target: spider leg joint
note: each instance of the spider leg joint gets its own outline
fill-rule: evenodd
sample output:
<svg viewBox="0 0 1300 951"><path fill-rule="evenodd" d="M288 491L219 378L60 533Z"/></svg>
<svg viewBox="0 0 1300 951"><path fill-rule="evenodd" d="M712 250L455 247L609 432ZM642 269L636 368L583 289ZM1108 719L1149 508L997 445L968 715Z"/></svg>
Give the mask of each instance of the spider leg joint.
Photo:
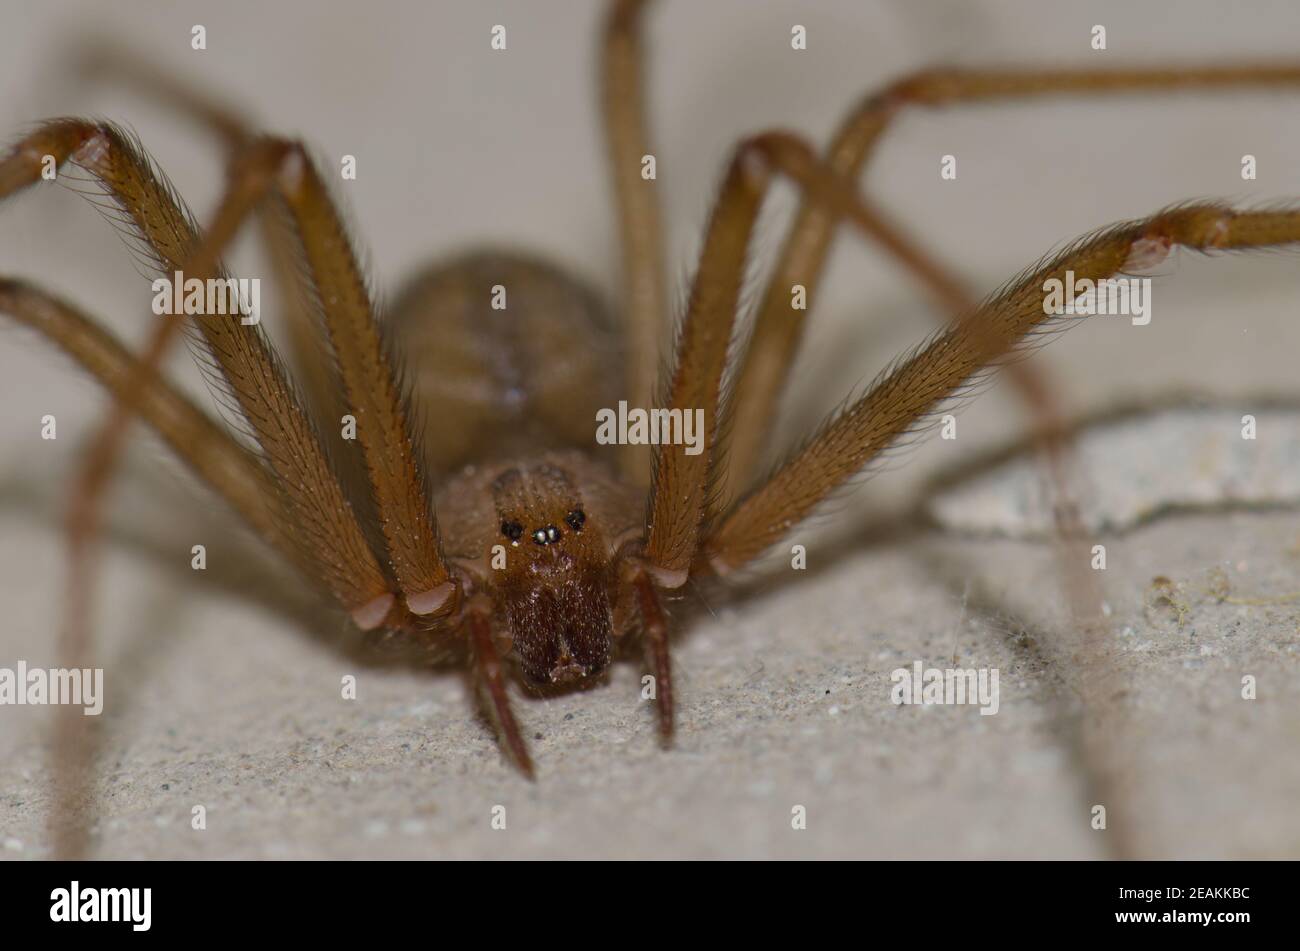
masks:
<svg viewBox="0 0 1300 951"><path fill-rule="evenodd" d="M450 601L455 594L456 584L450 580L426 591L407 595L406 604L412 614L423 616L435 613Z"/></svg>
<svg viewBox="0 0 1300 951"><path fill-rule="evenodd" d="M380 625L387 616L395 600L392 593L384 593L351 612L351 618L358 628L364 631L372 630Z"/></svg>
<svg viewBox="0 0 1300 951"><path fill-rule="evenodd" d="M1134 241L1120 270L1125 273L1132 274L1151 270L1163 263L1169 255L1172 245L1171 240L1165 236L1150 236Z"/></svg>
<svg viewBox="0 0 1300 951"><path fill-rule="evenodd" d="M89 168L98 168L103 166L108 156L111 146L107 133L103 128L98 128L81 143L72 155L72 159L76 164Z"/></svg>

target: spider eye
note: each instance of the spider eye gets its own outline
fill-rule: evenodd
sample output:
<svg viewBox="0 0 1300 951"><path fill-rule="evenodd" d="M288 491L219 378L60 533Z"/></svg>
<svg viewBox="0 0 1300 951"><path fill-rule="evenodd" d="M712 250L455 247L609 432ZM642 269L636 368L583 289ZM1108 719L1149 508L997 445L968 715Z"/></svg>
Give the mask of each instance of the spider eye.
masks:
<svg viewBox="0 0 1300 951"><path fill-rule="evenodd" d="M545 545L557 542L562 537L560 532L554 525L548 525L538 529L533 533L532 537L535 542L540 545Z"/></svg>
<svg viewBox="0 0 1300 951"><path fill-rule="evenodd" d="M501 526L502 533L511 541L516 541L523 535L523 527L520 523L512 521L504 521Z"/></svg>
<svg viewBox="0 0 1300 951"><path fill-rule="evenodd" d="M576 532L580 532L584 526L586 517L583 509L575 509L565 517L565 522Z"/></svg>

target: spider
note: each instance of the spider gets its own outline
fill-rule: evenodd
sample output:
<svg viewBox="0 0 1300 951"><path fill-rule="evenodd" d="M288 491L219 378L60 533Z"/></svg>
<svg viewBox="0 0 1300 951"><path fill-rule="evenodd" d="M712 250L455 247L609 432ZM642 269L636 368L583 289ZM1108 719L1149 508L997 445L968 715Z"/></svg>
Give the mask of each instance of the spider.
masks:
<svg viewBox="0 0 1300 951"><path fill-rule="evenodd" d="M1007 365L1041 408L1049 394L1013 360L1033 334L1061 325L1043 310L1045 281L1103 278L1151 269L1177 246L1198 250L1266 248L1300 241L1300 211L1237 211L1214 202L1183 205L1088 235L1020 275L984 303L971 302L958 282L856 191L853 181L894 118L911 108L1039 96L1295 85L1300 67L1262 64L1131 70L934 70L915 74L867 97L850 112L823 158L797 135L768 131L740 142L724 172L680 327L670 332L655 184L642 175L649 146L643 105L640 31L646 2L615 0L602 33L603 109L618 211L625 287L621 323L611 320L584 284L541 261L503 253L474 254L421 271L381 320L324 176L302 143L261 133L196 92L156 81L139 62L112 66L208 122L229 146L229 181L209 227L201 229L137 142L113 124L81 119L52 119L21 138L0 163L0 198L38 183L49 166L74 165L99 182L160 273L223 279L222 256L245 221L256 217L282 276L303 281L283 307L300 379L296 385L259 325L221 314L163 319L142 356L132 355L94 319L40 287L0 277L0 310L61 348L115 396L113 413L87 458L70 521L75 561L71 631L86 598L84 553L95 528L95 508L130 416L142 416L197 475L364 632L392 631L426 643L464 643L510 757L529 776L533 764L506 690L512 666L537 690L574 686L600 676L624 641L639 636L648 648L660 734L672 735L674 696L666 601L694 582L743 571L899 440L919 431L989 368ZM765 476L756 464L807 322L791 305L794 287L812 297L835 230L843 219L881 245L939 298L952 321L895 364ZM744 349L732 351L751 235L767 188L782 174L801 187L805 200L768 283ZM679 444L597 446L596 413L619 403L704 415L703 453ZM246 446L161 376L157 369L172 339L191 333L216 387L252 443ZM335 435L350 419L356 439L339 444Z"/></svg>

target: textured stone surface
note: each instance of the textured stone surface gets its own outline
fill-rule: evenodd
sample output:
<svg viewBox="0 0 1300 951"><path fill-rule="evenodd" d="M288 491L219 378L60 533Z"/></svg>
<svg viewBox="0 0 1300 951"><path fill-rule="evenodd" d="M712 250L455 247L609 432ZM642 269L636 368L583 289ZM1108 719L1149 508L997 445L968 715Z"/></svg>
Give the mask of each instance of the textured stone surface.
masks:
<svg viewBox="0 0 1300 951"><path fill-rule="evenodd" d="M1077 509L1081 525L1090 531L1123 531L1166 512L1222 507L1261 508L1294 505L1300 498L1300 419L1294 410L1241 404L1238 408L1173 407L1100 422L1083 430L1073 444L1078 473L1091 475L1086 484L1080 484ZM1038 457L1024 453L964 479L960 485L940 493L927 503L927 511L942 527L968 533L1048 538L1054 530L1051 484Z"/></svg>

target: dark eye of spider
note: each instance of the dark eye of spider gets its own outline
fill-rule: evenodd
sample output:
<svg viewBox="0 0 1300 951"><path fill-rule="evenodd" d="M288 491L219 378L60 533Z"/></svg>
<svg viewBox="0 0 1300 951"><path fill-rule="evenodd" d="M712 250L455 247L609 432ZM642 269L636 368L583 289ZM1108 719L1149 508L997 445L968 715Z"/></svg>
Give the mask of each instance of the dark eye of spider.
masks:
<svg viewBox="0 0 1300 951"><path fill-rule="evenodd" d="M576 509L565 516L565 521L576 533L582 530L586 517L583 509Z"/></svg>
<svg viewBox="0 0 1300 951"><path fill-rule="evenodd" d="M522 535L523 531L523 527L520 523L511 521L506 521L502 523L501 530L504 535L512 541L517 541Z"/></svg>

